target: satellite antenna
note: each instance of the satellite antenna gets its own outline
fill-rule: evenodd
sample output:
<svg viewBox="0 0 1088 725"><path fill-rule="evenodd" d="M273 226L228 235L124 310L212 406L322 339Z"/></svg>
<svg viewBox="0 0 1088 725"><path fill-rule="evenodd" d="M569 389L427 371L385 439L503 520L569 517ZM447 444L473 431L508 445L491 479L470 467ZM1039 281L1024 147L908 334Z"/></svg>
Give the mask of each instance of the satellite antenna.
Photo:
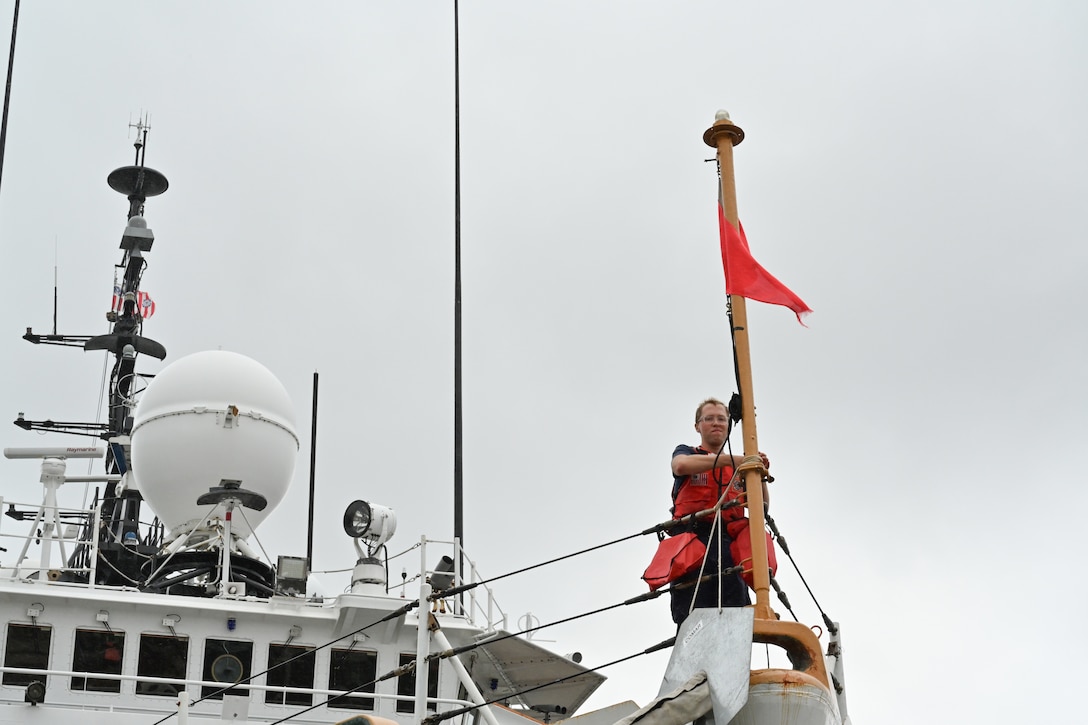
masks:
<svg viewBox="0 0 1088 725"><path fill-rule="evenodd" d="M245 583L232 581L230 572L231 560L232 524L233 512L236 507L250 508L256 511L263 511L267 506L267 499L259 493L241 488L241 482L237 480L225 480L220 481L220 486L210 488L208 493L203 494L197 498L197 505L224 505L226 510L223 519L222 544L220 548L220 560L221 573L218 584L219 595L240 598L246 595Z"/></svg>

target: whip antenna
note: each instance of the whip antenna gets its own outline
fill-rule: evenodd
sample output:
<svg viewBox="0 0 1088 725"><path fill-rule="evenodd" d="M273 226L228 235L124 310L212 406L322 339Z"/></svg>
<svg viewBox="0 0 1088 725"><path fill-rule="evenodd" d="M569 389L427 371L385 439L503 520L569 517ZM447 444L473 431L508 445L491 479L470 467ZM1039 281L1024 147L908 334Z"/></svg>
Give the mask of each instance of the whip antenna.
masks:
<svg viewBox="0 0 1088 725"><path fill-rule="evenodd" d="M4 155L4 150L6 146L6 138L12 82L13 68L20 0L15 0L11 39L9 47L9 55L2 118L0 122L0 179L2 179L2 174Z"/></svg>

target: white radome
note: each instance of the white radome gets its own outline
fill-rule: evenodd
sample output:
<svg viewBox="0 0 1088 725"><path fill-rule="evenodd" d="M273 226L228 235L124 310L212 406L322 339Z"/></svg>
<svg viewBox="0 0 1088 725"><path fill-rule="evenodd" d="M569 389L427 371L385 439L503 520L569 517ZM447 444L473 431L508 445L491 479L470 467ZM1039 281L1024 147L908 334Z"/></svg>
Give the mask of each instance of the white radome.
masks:
<svg viewBox="0 0 1088 725"><path fill-rule="evenodd" d="M135 415L131 439L131 472L140 493L173 537L198 525L208 514L210 506L198 506L197 498L225 480L240 481L241 488L264 495L268 506L262 511L247 509L232 517L232 532L245 539L282 500L290 484L299 447L291 401L279 380L263 365L243 355L222 351L206 351L187 356L167 366L155 377L141 397ZM222 504L214 514L222 515Z"/></svg>

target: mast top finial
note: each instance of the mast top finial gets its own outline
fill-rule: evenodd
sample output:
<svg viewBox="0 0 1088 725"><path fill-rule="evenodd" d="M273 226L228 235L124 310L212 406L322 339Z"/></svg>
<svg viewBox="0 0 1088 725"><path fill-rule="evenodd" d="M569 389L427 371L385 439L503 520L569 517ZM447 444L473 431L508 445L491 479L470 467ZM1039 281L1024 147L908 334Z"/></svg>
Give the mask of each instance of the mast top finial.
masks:
<svg viewBox="0 0 1088 725"><path fill-rule="evenodd" d="M703 139L706 144L713 148L717 148L719 138L724 136L729 138L733 147L742 142L744 138L744 134L743 130L732 122L729 112L723 109L717 111L715 115L715 120L712 126L704 132Z"/></svg>

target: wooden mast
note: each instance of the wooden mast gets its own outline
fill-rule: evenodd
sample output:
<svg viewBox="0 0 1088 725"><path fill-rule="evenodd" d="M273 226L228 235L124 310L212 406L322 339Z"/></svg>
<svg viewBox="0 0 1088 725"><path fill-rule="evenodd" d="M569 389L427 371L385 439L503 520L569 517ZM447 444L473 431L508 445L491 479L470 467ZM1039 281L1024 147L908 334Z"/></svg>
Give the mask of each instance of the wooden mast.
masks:
<svg viewBox="0 0 1088 725"><path fill-rule="evenodd" d="M769 600L768 556L766 546L763 490L761 470L751 468L743 471L747 494L752 545L753 587L756 593L755 614L756 619L776 619ZM738 295L730 295L733 323L733 333L742 408L743 451L746 459L759 456L745 298ZM720 187L723 210L726 222L739 227L732 148L744 139L744 131L731 122L728 113L719 110L713 125L703 135L704 143L716 149L720 175Z"/></svg>
<svg viewBox="0 0 1088 725"><path fill-rule="evenodd" d="M742 426L745 462L739 467L745 478L752 547L753 582L756 595L754 610L753 642L777 645L786 650L794 670L769 669L753 672L751 684L767 682L779 684L815 684L825 689L831 697L831 683L816 634L802 623L779 620L770 606L770 582L765 532L765 520L761 465L746 464L759 456L745 298L731 294L734 343L737 361L738 383L742 400ZM704 143L716 149L720 171L723 212L727 223L739 226L733 164L733 147L743 140L745 132L729 120L729 114L720 110L713 125L703 135Z"/></svg>

